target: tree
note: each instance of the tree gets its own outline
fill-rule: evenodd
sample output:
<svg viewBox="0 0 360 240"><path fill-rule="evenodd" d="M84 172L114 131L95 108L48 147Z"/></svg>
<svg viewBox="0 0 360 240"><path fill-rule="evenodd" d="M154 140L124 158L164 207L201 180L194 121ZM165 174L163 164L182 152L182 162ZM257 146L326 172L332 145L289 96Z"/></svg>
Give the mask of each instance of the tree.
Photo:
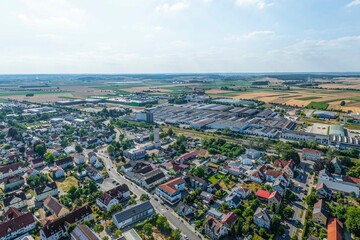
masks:
<svg viewBox="0 0 360 240"><path fill-rule="evenodd" d="M306 196L305 200L307 204L307 205L312 207L318 200L318 199L317 195L313 192L312 192L307 196Z"/></svg>
<svg viewBox="0 0 360 240"><path fill-rule="evenodd" d="M283 215L284 219L290 219L293 213L293 209L289 206L288 206L284 208L283 211Z"/></svg>
<svg viewBox="0 0 360 240"><path fill-rule="evenodd" d="M120 212L122 209L122 205L119 203L117 203L112 206L111 207L109 210L109 212L111 215L115 213Z"/></svg>
<svg viewBox="0 0 360 240"><path fill-rule="evenodd" d="M198 177L203 178L205 175L205 171L203 167L198 167L193 170L193 174Z"/></svg>
<svg viewBox="0 0 360 240"><path fill-rule="evenodd" d="M171 235L172 238L170 239L175 240L180 240L181 238L181 233L179 229L174 229L176 230L172 230Z"/></svg>
<svg viewBox="0 0 360 240"><path fill-rule="evenodd" d="M346 103L343 99L340 104L341 106L345 106Z"/></svg>
<svg viewBox="0 0 360 240"><path fill-rule="evenodd" d="M104 226L100 224L98 224L94 226L94 231L99 234L100 233L103 231L104 231Z"/></svg>
<svg viewBox="0 0 360 240"><path fill-rule="evenodd" d="M90 221L84 221L84 224L88 226L90 228L92 225Z"/></svg>
<svg viewBox="0 0 360 240"><path fill-rule="evenodd" d="M54 162L55 158L54 154L50 152L46 152L44 155L45 160L49 163L50 163Z"/></svg>
<svg viewBox="0 0 360 240"><path fill-rule="evenodd" d="M44 143L40 143L36 145L35 144L34 150L38 155L42 156L44 155L46 151L46 147Z"/></svg>
<svg viewBox="0 0 360 240"><path fill-rule="evenodd" d="M115 235L118 237L120 237L122 233L120 229L118 229L115 231Z"/></svg>
<svg viewBox="0 0 360 240"><path fill-rule="evenodd" d="M141 195L140 198L141 201L150 200L150 199L149 195L144 193L144 194Z"/></svg>
<svg viewBox="0 0 360 240"><path fill-rule="evenodd" d="M160 229L158 230L165 231L166 231L170 229L170 226L168 222L166 217L164 216L159 216L157 220L156 221L156 226Z"/></svg>
<svg viewBox="0 0 360 240"><path fill-rule="evenodd" d="M349 231L355 235L355 236L360 237L360 207L359 207L352 206L348 208L346 215L346 226Z"/></svg>
<svg viewBox="0 0 360 240"><path fill-rule="evenodd" d="M146 235L151 235L153 231L152 229L152 225L149 223L145 224L143 227L143 231L144 231Z"/></svg>
<svg viewBox="0 0 360 240"><path fill-rule="evenodd" d="M171 137L174 135L173 129L171 128L169 128L167 132L167 135Z"/></svg>
<svg viewBox="0 0 360 240"><path fill-rule="evenodd" d="M75 147L76 152L81 153L83 152L83 148L80 146L82 145L76 144Z"/></svg>
<svg viewBox="0 0 360 240"><path fill-rule="evenodd" d="M109 145L107 149L108 154L112 155L114 153L115 149L116 148L112 145Z"/></svg>

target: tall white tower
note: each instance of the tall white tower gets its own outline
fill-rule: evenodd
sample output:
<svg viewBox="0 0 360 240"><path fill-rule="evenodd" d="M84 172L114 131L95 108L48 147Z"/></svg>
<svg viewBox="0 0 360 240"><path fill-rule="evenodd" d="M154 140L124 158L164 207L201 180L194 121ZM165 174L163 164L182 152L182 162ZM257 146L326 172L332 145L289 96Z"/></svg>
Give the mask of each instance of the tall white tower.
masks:
<svg viewBox="0 0 360 240"><path fill-rule="evenodd" d="M160 128L156 127L154 129L154 146L157 148L161 146L160 144L159 135L159 129Z"/></svg>

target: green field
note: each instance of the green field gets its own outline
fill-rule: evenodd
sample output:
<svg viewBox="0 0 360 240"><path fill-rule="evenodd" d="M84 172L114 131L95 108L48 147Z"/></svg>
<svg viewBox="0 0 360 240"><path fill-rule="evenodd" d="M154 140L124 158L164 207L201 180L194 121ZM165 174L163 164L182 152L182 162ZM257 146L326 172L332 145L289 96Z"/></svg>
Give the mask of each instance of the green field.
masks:
<svg viewBox="0 0 360 240"><path fill-rule="evenodd" d="M0 97L18 96L24 96L28 94L40 95L45 94L52 94L67 93L71 93L67 91L8 91L6 92L0 92Z"/></svg>
<svg viewBox="0 0 360 240"><path fill-rule="evenodd" d="M324 102L312 102L306 106L307 108L314 109L322 110L326 110L329 105L328 103Z"/></svg>

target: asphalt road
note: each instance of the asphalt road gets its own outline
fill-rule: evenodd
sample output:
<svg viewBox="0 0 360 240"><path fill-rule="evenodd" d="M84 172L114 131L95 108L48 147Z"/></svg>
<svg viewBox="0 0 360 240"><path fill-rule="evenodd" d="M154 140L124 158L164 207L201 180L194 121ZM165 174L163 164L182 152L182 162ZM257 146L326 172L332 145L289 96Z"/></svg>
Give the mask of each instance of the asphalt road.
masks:
<svg viewBox="0 0 360 240"><path fill-rule="evenodd" d="M157 213L166 217L174 229L178 228L182 234L187 236L190 240L197 240L202 239L201 234L196 232L193 226L189 224L177 215L173 210L173 209L166 205L161 204L162 201L157 197L155 197L159 200L155 200L154 196L124 177L118 173L116 167L113 162L108 155L102 152L106 152L106 148L101 148L97 154L102 158L110 178L117 180L120 184L127 184L130 190L135 194L140 197L144 193L149 195L151 203L157 212Z"/></svg>

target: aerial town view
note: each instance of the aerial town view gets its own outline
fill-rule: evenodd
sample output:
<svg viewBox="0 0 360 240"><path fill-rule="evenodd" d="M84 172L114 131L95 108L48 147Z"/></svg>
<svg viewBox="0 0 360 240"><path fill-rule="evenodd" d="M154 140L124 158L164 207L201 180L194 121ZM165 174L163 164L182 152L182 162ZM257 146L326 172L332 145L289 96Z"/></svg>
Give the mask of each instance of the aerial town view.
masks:
<svg viewBox="0 0 360 240"><path fill-rule="evenodd" d="M269 240L360 240L360 67L360 0L337 1L225 0L140 0L126 1L14 0L2 4L0 15L2 55L0 59L0 240L112 240Z"/></svg>

